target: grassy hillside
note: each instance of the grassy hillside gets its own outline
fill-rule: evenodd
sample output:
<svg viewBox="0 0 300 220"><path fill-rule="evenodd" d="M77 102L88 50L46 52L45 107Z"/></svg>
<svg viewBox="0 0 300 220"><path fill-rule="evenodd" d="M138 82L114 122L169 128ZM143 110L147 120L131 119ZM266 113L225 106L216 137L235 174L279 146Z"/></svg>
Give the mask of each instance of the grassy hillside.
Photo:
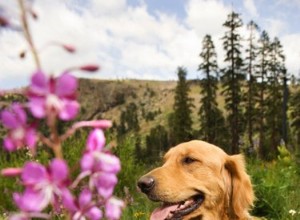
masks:
<svg viewBox="0 0 300 220"><path fill-rule="evenodd" d="M82 106L82 110L81 119L87 119L104 118L119 122L120 112L125 109L127 104L134 102L139 108L139 120L142 134L147 132L157 124L166 125L167 121L167 115L173 111L174 95L174 91L177 81L157 81L135 80L110 81L81 79L79 88L80 94L79 99ZM193 118L197 122L197 114L200 103L200 88L196 81L190 81L190 97L194 99ZM146 114L152 112L159 111L160 113L155 117L153 121L147 122L142 115L142 110ZM197 123L194 123L196 127L198 123Z"/></svg>

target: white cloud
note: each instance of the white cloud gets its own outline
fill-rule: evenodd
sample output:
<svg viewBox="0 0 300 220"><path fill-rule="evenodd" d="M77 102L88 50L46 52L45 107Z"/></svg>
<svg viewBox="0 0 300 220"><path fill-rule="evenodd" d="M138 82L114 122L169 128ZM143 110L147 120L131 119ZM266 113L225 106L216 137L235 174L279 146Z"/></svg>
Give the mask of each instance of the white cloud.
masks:
<svg viewBox="0 0 300 220"><path fill-rule="evenodd" d="M255 5L254 0L244 0L244 6L247 11L251 16L255 18L259 16L258 15L257 9Z"/></svg>
<svg viewBox="0 0 300 220"><path fill-rule="evenodd" d="M224 32L223 25L231 8L224 4L222 0L190 0L185 2L186 17L180 19L174 15L164 13L160 11L150 12L145 1L141 1L138 6L129 6L126 0L114 0L106 1L92 0L87 2L71 0L45 0L35 1L34 8L40 17L37 22L30 22L35 42L38 48L42 48L50 42L59 42L74 45L77 49L76 54L68 54L55 45L41 51L41 58L44 70L50 73L58 73L71 66L76 66L94 62L100 64L102 69L98 74L88 77L107 78L176 79L176 70L178 66L187 67L189 77L196 77L200 74L196 71L200 61L199 55L203 36L207 34L211 34L217 50L219 65L223 65L224 53L221 38ZM0 87L8 87L12 84L19 85L34 69L34 64L30 56L21 61L18 56L21 50L25 49L26 43L20 34L12 31L0 31ZM283 31L286 24L274 18L264 21L272 37ZM296 70L297 62L292 57L286 62ZM293 57L297 57L290 48L287 41L284 45L287 49L287 53L291 53ZM256 11L254 6L252 12ZM10 82L9 86L6 82Z"/></svg>
<svg viewBox="0 0 300 220"><path fill-rule="evenodd" d="M198 55L200 51L202 38L205 33L215 33L219 32L227 12L226 7L219 1L189 1L187 5L187 17L186 21L180 21L174 16L157 11L154 15L149 12L145 3L132 7L128 6L125 0L100 1L94 0L85 5L72 5L72 0L56 1L45 0L35 2L34 8L40 17L37 22L30 22L35 42L38 48L42 48L50 42L59 42L73 45L79 50L72 56L55 46L44 49L40 54L44 70L50 73L57 73L71 66L76 66L95 61L101 65L102 71L95 77L102 78L125 78L130 77L164 79L175 79L177 66L185 66L191 74L195 74L199 61ZM0 80L3 82L15 76L28 76L35 68L30 56L21 61L18 57L19 52L24 49L25 43L17 32L8 32L0 36L0 59L5 63L0 70ZM200 17L196 14L195 8L199 13ZM210 13L213 9L216 13Z"/></svg>
<svg viewBox="0 0 300 220"><path fill-rule="evenodd" d="M126 0L111 0L107 1L91 0L92 10L93 13L97 15L106 15L113 16L117 15L125 10L126 6Z"/></svg>
<svg viewBox="0 0 300 220"><path fill-rule="evenodd" d="M288 68L289 73L296 74L296 75L299 73L300 69L299 65L300 55L300 44L294 43L296 42L300 42L300 34L292 34L282 37L281 41L283 46L284 52L286 56L286 65Z"/></svg>
<svg viewBox="0 0 300 220"><path fill-rule="evenodd" d="M226 19L227 15L230 11L230 8L226 7L221 1L217 0L190 0L186 7L187 16L186 21L187 25L196 31L198 35L202 37L206 34L214 35L222 32L222 26Z"/></svg>
<svg viewBox="0 0 300 220"><path fill-rule="evenodd" d="M265 18L264 26L267 27L267 31L270 35L272 37L278 36L282 36L285 31L286 31L287 25L283 20L281 20L274 18L267 18L266 20Z"/></svg>

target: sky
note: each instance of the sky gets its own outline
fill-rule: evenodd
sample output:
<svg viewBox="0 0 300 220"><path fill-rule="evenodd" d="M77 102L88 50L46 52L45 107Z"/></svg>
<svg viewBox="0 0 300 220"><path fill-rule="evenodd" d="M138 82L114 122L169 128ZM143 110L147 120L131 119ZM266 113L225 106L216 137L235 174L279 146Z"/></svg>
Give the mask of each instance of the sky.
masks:
<svg viewBox="0 0 300 220"><path fill-rule="evenodd" d="M31 32L41 60L43 72L56 75L69 68L86 64L95 63L101 65L101 70L93 75L74 71L73 74L79 77L85 77L101 79L133 79L175 80L177 67L181 66L186 68L189 78L201 78L201 74L197 70L200 61L199 54L202 48L201 43L204 36L210 34L215 44L218 57L218 63L220 67L224 66L224 52L222 48L222 39L225 29L222 25L231 11L239 12L245 25L252 19L259 25L261 30L266 30L272 38L278 36L282 44L286 58L286 67L291 74L299 75L300 66L300 0L35 0L31 0L33 10L38 16L37 20L29 19ZM0 89L16 88L27 85L36 67L31 56L27 55L24 60L19 58L20 51L28 50L27 44L21 32L17 30L5 29L0 29ZM18 12L17 1L0 1L0 14L8 16L14 24L18 24ZM59 43L73 45L76 49L76 54L69 54L56 45ZM241 31L242 37L247 38L247 30L245 26Z"/></svg>

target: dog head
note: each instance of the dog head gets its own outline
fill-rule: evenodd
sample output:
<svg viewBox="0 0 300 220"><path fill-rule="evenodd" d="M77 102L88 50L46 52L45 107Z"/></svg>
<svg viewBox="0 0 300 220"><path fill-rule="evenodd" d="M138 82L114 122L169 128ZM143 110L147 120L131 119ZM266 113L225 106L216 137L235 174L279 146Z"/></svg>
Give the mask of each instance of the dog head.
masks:
<svg viewBox="0 0 300 220"><path fill-rule="evenodd" d="M245 171L244 158L240 155L229 156L221 149L208 143L201 141L190 141L176 146L170 149L164 156L164 165L153 170L139 179L138 184L139 188L152 200L162 202L161 207L155 209L151 216L151 220L178 219L201 219L205 220L248 219L249 216L248 211L252 205L254 198L251 182L249 177Z"/></svg>

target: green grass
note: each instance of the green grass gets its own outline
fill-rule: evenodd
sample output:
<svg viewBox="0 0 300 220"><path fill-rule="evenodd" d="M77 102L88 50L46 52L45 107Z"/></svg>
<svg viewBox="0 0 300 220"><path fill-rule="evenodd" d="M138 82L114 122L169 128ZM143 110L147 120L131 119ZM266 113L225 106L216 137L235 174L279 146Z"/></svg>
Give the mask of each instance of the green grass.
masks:
<svg viewBox="0 0 300 220"><path fill-rule="evenodd" d="M123 220L134 219L144 220L148 220L150 216L150 210L153 210L156 204L150 201L141 193L137 190L136 183L138 179L150 169L150 167L146 168L146 165L141 162L137 162L134 156L134 148L135 144L132 138L128 138L123 141L118 147L115 153L120 157L122 165L122 170L118 176L119 182L116 188L116 193L119 197L124 199L127 204L126 208L124 210L122 217ZM126 187L129 193L124 193L125 189Z"/></svg>
<svg viewBox="0 0 300 220"><path fill-rule="evenodd" d="M276 160L268 163L255 160L248 160L248 172L251 176L254 185L257 198L252 214L259 217L264 217L270 220L291 220L300 219L300 179L299 170L293 159L288 154L288 157L283 156ZM138 178L149 170L156 166L156 164L150 165L145 165L141 159L137 161L134 156L134 138L130 137L119 144L114 152L120 157L122 164L122 171L118 174L119 180L115 193L118 197L124 199L127 204L123 212L122 220L148 220L151 212L157 204L150 201L141 193L137 191L136 182ZM85 146L86 133L82 132L77 134L71 139L64 144L64 155L69 164L72 169L72 174L76 176L78 160ZM14 178L8 178L0 177L0 190L5 196L0 196L0 212L2 215L0 218L4 219L3 214L14 211L15 207L12 201L11 196L14 191L20 191L21 187L17 185L18 181ZM20 166L31 157L23 151L8 154L1 150L0 155L0 169L7 167ZM47 163L48 158L51 158L51 154L46 151L39 150L37 159L43 163ZM293 216L288 212L293 209L298 212Z"/></svg>
<svg viewBox="0 0 300 220"><path fill-rule="evenodd" d="M260 161L250 161L248 166L250 175L251 175L254 186L257 199L254 210L253 209L253 214L257 216L263 216L270 220L277 220L300 219L300 176L297 170L297 165L292 161L286 163L280 160L278 160L268 163L264 163ZM288 212L291 210L296 210L297 214L293 216Z"/></svg>

